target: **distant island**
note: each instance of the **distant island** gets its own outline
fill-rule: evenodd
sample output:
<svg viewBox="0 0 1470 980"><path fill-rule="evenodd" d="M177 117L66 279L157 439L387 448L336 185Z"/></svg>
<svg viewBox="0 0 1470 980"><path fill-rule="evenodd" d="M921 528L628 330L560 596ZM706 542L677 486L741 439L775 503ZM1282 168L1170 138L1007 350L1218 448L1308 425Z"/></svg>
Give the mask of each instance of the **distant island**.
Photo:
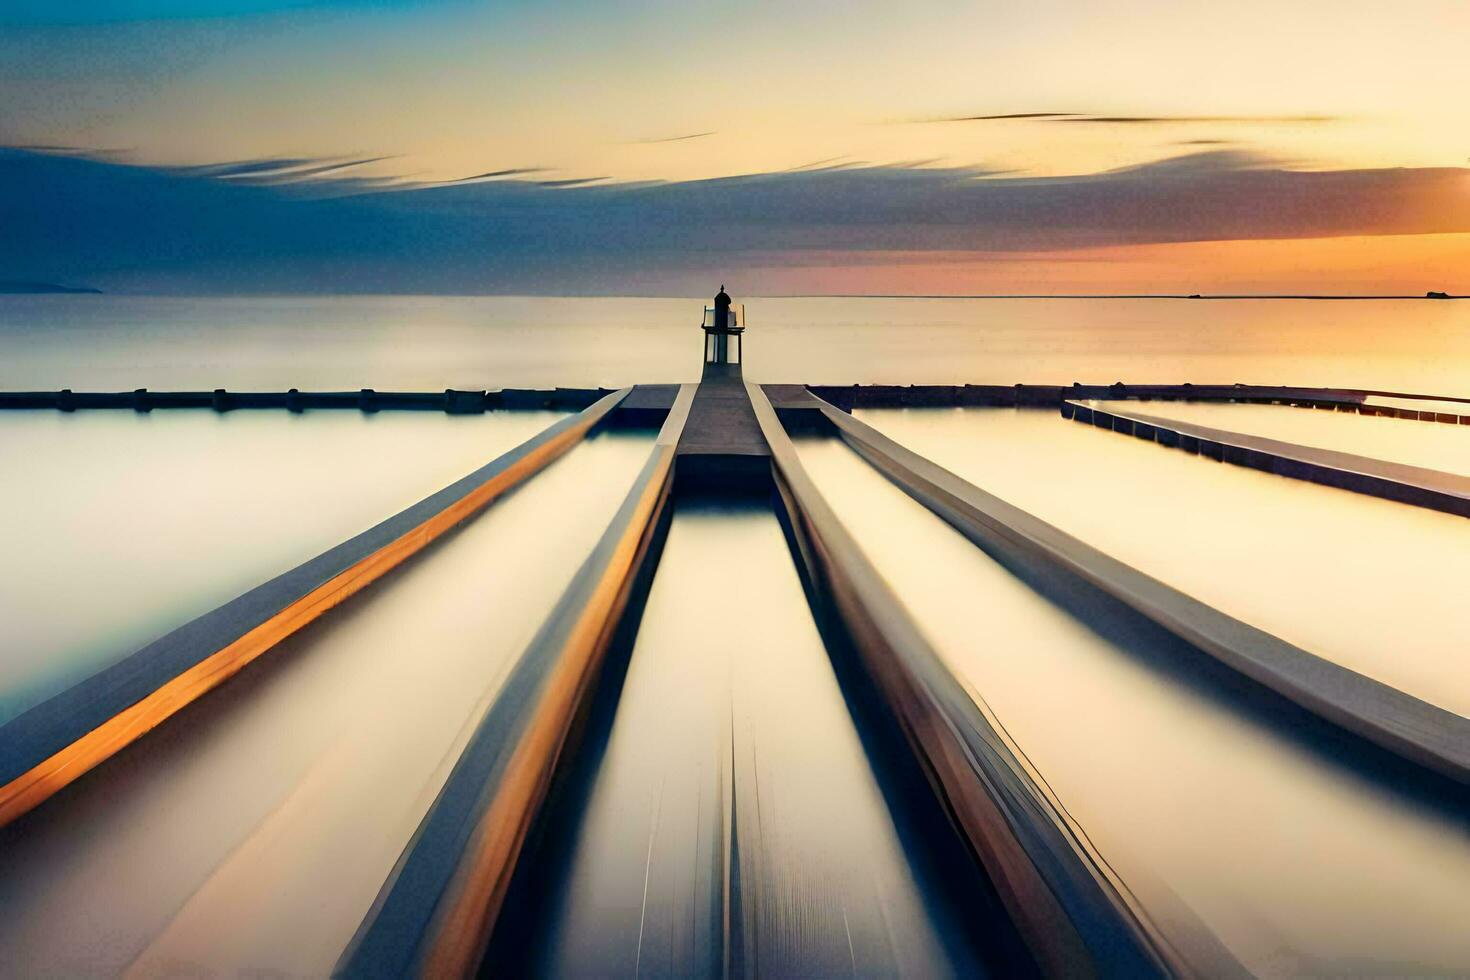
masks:
<svg viewBox="0 0 1470 980"><path fill-rule="evenodd" d="M73 287L52 283L29 281L0 280L0 294L101 294L102 290L89 287Z"/></svg>
<svg viewBox="0 0 1470 980"><path fill-rule="evenodd" d="M1431 299L1449 299L1453 298L1449 293L1441 291L1428 291L1426 294L1426 298Z"/></svg>

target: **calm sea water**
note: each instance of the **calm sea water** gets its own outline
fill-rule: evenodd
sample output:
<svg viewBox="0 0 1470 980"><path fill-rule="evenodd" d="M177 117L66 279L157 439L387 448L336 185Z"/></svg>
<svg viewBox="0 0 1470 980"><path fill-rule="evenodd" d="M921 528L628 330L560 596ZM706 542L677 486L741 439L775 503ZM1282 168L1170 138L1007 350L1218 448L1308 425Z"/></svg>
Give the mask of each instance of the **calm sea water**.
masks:
<svg viewBox="0 0 1470 980"><path fill-rule="evenodd" d="M446 387L571 386L697 379L700 357L700 299L455 297L181 298L50 296L0 298L0 389L328 389L441 390ZM764 382L903 383L1237 382L1379 387L1448 395L1470 393L1470 303L1411 301L975 300L937 299L748 298L747 376Z"/></svg>

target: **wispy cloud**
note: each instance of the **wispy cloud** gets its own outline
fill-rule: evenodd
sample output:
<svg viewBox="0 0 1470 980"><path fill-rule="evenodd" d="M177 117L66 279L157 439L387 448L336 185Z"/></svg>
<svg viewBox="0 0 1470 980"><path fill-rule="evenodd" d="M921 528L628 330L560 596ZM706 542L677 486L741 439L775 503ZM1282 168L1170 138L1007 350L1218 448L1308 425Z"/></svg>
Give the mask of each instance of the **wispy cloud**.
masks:
<svg viewBox="0 0 1470 980"><path fill-rule="evenodd" d="M270 184L283 184L317 179L331 175L339 176L344 171L391 159L388 155L353 159L299 162L293 166L247 172L238 172L221 175L233 179Z"/></svg>
<svg viewBox="0 0 1470 980"><path fill-rule="evenodd" d="M28 143L0 144L6 148L51 156L72 157L104 161L125 162L129 154L128 150L113 148L100 148L75 145Z"/></svg>
<svg viewBox="0 0 1470 980"><path fill-rule="evenodd" d="M1339 117L1324 115L1251 115L1233 116L1226 115L1176 116L1122 116L1083 115L1055 119L1054 122L1125 125L1213 124L1270 125L1324 124L1340 121Z"/></svg>
<svg viewBox="0 0 1470 980"><path fill-rule="evenodd" d="M464 177L436 182L442 184L458 184L520 176L538 173L546 172L547 168L535 167L524 167L520 168L510 168L484 172Z"/></svg>
<svg viewBox="0 0 1470 980"><path fill-rule="evenodd" d="M605 176L598 177L568 178L561 179L545 180L535 182L537 186L548 188L574 188L604 182L611 179Z"/></svg>
<svg viewBox="0 0 1470 980"><path fill-rule="evenodd" d="M629 142L636 144L656 144L673 143L694 140L716 135L717 131L707 131L667 137L637 139Z"/></svg>
<svg viewBox="0 0 1470 980"><path fill-rule="evenodd" d="M847 156L837 156L820 159L786 168L780 173L803 173L849 169L855 165L851 158Z"/></svg>
<svg viewBox="0 0 1470 980"><path fill-rule="evenodd" d="M97 151L92 151L82 147L57 144L30 144L20 143L10 148L32 152L65 155L95 155Z"/></svg>
<svg viewBox="0 0 1470 980"><path fill-rule="evenodd" d="M1012 120L1044 120L1077 117L1083 114L1064 112L1014 112L1008 113L934 118L919 120L909 120L920 122L966 122Z"/></svg>
<svg viewBox="0 0 1470 980"><path fill-rule="evenodd" d="M210 164L167 168L181 174L231 179L240 177L263 176L289 171L321 162L316 158L262 158L261 159L230 161Z"/></svg>
<svg viewBox="0 0 1470 980"><path fill-rule="evenodd" d="M1044 123L1135 125L1204 124L1277 125L1327 124L1341 121L1341 117L1329 115L1108 115L1089 113L1045 111L939 117L906 120L911 123L1011 121L1028 121Z"/></svg>

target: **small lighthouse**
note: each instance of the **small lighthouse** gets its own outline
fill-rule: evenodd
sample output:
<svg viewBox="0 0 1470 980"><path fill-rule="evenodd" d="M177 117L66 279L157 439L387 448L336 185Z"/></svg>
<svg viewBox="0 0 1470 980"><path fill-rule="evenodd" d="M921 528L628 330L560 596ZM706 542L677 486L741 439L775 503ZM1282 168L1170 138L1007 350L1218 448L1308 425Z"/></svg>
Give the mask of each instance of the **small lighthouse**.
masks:
<svg viewBox="0 0 1470 980"><path fill-rule="evenodd" d="M705 308L702 326L704 333L704 356L703 377L707 379L717 377L741 377L742 341L745 320L743 304L736 307L722 285L714 298L714 306Z"/></svg>

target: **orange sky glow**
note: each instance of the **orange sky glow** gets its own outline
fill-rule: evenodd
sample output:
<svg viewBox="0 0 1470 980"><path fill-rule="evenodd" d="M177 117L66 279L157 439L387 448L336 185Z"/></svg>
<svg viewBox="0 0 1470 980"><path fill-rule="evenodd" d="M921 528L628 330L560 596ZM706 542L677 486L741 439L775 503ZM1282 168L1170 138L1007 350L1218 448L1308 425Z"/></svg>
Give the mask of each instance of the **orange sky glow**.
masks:
<svg viewBox="0 0 1470 980"><path fill-rule="evenodd" d="M867 293L912 295L1017 294L1187 294L1195 292L1222 294L1296 293L1414 295L1456 284L1470 284L1470 234L1417 235L1222 241L1025 253L876 253L856 263L850 255L830 253L753 257L746 276L770 293Z"/></svg>

